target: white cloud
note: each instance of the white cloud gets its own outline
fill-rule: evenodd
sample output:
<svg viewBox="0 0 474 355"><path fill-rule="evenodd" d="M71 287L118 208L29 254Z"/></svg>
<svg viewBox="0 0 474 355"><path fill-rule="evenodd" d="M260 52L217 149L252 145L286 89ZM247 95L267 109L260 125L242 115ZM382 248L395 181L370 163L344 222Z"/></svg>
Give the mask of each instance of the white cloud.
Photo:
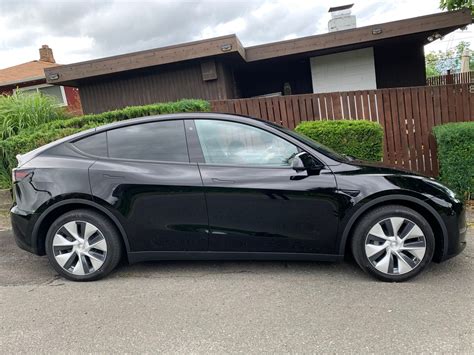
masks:
<svg viewBox="0 0 474 355"><path fill-rule="evenodd" d="M17 0L13 1L0 1L0 68L6 67L38 58L38 49L41 44L47 44L53 48L56 60L62 64L141 50L221 35L236 33L246 47L247 46L327 32L328 11L329 6L345 5L348 0L191 0L181 1L159 0L108 0L104 1L84 0ZM352 9L357 18L358 27L438 12L439 0L400 0L396 1L368 0L359 0ZM474 41L473 30L471 25L469 30L464 32L457 31L442 41L438 40L426 47L427 51L450 48L461 40Z"/></svg>
<svg viewBox="0 0 474 355"><path fill-rule="evenodd" d="M432 52L441 51L445 51L453 48L462 41L471 42L471 50L474 50L474 46L472 44L474 41L474 26L472 25L465 30L457 30L449 34L442 39L436 40L426 46L425 47L425 53Z"/></svg>
<svg viewBox="0 0 474 355"><path fill-rule="evenodd" d="M208 26L202 30L198 36L194 39L202 39L221 36L241 32L245 30L247 26L247 21L241 17L224 23L220 23L215 26Z"/></svg>

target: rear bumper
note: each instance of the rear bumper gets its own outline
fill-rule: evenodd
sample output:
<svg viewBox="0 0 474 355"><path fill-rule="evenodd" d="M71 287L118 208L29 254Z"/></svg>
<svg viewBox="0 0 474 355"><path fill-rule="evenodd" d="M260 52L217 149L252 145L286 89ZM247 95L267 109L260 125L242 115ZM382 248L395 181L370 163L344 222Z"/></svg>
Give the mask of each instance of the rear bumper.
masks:
<svg viewBox="0 0 474 355"><path fill-rule="evenodd" d="M39 255L43 255L38 250L36 241L33 237L33 228L38 218L37 214L28 213L19 209L17 206L13 206L10 211L10 215L12 227L12 229L16 244L22 249L34 254Z"/></svg>

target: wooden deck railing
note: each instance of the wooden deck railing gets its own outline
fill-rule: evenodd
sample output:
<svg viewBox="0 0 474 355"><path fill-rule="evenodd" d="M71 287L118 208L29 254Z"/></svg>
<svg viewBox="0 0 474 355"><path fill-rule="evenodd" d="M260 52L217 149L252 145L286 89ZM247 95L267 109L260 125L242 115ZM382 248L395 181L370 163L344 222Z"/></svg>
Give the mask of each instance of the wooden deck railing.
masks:
<svg viewBox="0 0 474 355"><path fill-rule="evenodd" d="M431 77L428 77L426 84L429 86L450 85L451 84L474 84L474 71L469 71L471 72L457 73L444 75Z"/></svg>

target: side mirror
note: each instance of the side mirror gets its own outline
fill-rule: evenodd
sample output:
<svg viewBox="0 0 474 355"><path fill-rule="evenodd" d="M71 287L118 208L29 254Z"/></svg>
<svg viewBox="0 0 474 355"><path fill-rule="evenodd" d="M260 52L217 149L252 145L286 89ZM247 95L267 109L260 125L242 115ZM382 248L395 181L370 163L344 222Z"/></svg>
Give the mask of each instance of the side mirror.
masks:
<svg viewBox="0 0 474 355"><path fill-rule="evenodd" d="M296 171L302 171L306 170L306 168L303 160L303 156L308 154L305 152L300 152L293 157L292 164L292 168Z"/></svg>
<svg viewBox="0 0 474 355"><path fill-rule="evenodd" d="M298 172L306 170L313 171L318 171L322 169L323 169L324 165L317 161L311 156L308 153L304 152L300 152L293 157L292 164L292 168L296 171Z"/></svg>

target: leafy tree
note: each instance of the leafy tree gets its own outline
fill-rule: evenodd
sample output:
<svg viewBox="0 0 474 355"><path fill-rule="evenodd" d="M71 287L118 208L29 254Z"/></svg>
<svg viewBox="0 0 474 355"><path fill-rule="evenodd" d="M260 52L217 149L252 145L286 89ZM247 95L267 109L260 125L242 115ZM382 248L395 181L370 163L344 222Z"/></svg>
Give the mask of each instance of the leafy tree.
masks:
<svg viewBox="0 0 474 355"><path fill-rule="evenodd" d="M470 42L461 41L455 48L444 51L430 52L425 55L426 71L427 77L442 75L446 74L447 70L451 70L453 72L460 72L461 62L461 57L464 49L470 49ZM474 58L471 54L470 65L470 70L474 70Z"/></svg>
<svg viewBox="0 0 474 355"><path fill-rule="evenodd" d="M440 9L449 11L462 9L465 8L470 9L472 15L473 14L474 16L474 6L472 0L440 0Z"/></svg>

